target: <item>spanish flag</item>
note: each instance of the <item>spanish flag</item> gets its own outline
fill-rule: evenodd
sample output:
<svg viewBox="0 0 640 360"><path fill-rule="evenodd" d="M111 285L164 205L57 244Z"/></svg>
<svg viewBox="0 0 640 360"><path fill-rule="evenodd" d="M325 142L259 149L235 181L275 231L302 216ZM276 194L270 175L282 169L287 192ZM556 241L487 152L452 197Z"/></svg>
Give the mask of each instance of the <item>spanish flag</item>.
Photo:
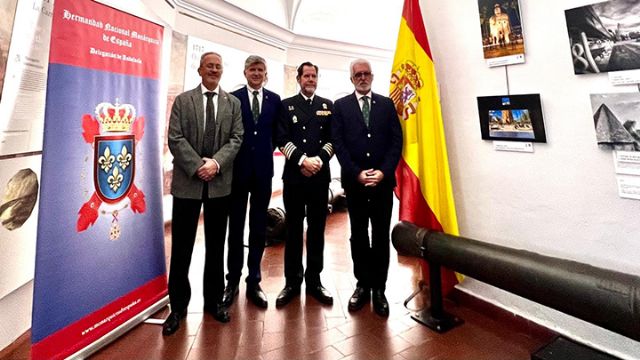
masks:
<svg viewBox="0 0 640 360"><path fill-rule="evenodd" d="M444 130L434 64L428 41L418 0L405 0L391 75L390 96L394 101L402 128L404 138L402 157L396 171L397 184L396 193L400 200L399 218L421 227L454 235L459 235L456 213L450 176ZM451 290L458 280L453 272L445 269L441 274L444 294ZM423 266L426 280L428 278L427 267Z"/></svg>

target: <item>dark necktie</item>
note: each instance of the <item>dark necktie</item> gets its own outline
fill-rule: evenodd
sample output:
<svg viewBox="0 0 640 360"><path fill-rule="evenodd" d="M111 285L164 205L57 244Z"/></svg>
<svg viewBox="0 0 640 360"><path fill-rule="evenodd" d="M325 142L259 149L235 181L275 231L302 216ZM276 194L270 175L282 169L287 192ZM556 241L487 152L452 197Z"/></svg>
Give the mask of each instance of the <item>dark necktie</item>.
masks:
<svg viewBox="0 0 640 360"><path fill-rule="evenodd" d="M362 97L363 103L362 108L362 112L364 120L366 126L369 127L370 107L368 99L368 96L364 96Z"/></svg>
<svg viewBox="0 0 640 360"><path fill-rule="evenodd" d="M260 112L259 108L259 104L258 97L259 91L255 91L251 92L253 93L252 105L252 109L251 107L254 123L256 123L257 124Z"/></svg>
<svg viewBox="0 0 640 360"><path fill-rule="evenodd" d="M205 92L205 96L207 97L205 117L205 128L203 142L202 152L202 156L207 157L213 156L213 152L215 137L215 108L213 102L213 98L216 92Z"/></svg>
<svg viewBox="0 0 640 360"><path fill-rule="evenodd" d="M312 99L307 99L307 103L310 108L312 105Z"/></svg>

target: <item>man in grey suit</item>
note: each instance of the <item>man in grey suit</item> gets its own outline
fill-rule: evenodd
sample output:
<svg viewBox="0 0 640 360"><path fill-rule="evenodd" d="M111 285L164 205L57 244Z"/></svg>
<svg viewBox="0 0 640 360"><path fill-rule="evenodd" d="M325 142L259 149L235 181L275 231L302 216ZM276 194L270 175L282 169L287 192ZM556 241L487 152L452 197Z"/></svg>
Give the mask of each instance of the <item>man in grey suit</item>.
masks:
<svg viewBox="0 0 640 360"><path fill-rule="evenodd" d="M205 258L203 291L205 312L212 314L217 321L226 322L230 320L226 309L219 305L224 287L224 246L229 208L234 159L241 145L244 133L241 116L240 100L219 88L219 81L223 72L222 58L218 53L208 52L202 55L198 72L202 79L202 84L192 90L182 93L176 98L172 108L168 134L168 144L173 157L174 168L171 189L173 197L172 222L172 239L169 281L169 294L172 311L163 325L163 335L171 335L179 328L180 320L186 316L191 291L188 275L201 209L204 205Z"/></svg>

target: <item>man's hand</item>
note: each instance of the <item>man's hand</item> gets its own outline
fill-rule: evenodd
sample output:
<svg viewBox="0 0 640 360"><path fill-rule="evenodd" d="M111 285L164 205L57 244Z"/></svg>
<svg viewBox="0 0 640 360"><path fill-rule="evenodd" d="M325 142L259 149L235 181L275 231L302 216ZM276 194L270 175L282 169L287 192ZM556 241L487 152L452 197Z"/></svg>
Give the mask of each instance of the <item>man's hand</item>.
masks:
<svg viewBox="0 0 640 360"><path fill-rule="evenodd" d="M358 176L358 181L362 184L367 187L372 187L378 185L379 182L383 180L384 174L379 170L372 169L368 169L360 172Z"/></svg>
<svg viewBox="0 0 640 360"><path fill-rule="evenodd" d="M197 176L204 181L211 181L215 177L218 172L218 164L212 158L203 158L204 163L197 171Z"/></svg>
<svg viewBox="0 0 640 360"><path fill-rule="evenodd" d="M301 165L300 170L304 176L309 177L314 175L322 169L323 163L321 159L317 156L313 157L308 157L304 159Z"/></svg>

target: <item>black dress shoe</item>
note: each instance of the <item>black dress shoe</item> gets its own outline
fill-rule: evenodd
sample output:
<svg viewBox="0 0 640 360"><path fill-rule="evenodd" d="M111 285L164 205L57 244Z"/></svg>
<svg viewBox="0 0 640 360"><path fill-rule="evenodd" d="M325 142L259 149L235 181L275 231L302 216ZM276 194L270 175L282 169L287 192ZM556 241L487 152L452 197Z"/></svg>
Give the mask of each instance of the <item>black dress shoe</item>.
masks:
<svg viewBox="0 0 640 360"><path fill-rule="evenodd" d="M355 291L349 300L348 307L348 311L355 311L360 310L363 306L369 302L370 298L370 288L356 287Z"/></svg>
<svg viewBox="0 0 640 360"><path fill-rule="evenodd" d="M232 305L235 299L239 292L238 285L227 285L227 286L224 290L221 305L228 307Z"/></svg>
<svg viewBox="0 0 640 360"><path fill-rule="evenodd" d="M287 285L282 290L279 294L276 300L276 306L279 307L287 305L292 299L300 294L300 288Z"/></svg>
<svg viewBox="0 0 640 360"><path fill-rule="evenodd" d="M384 290L378 289L374 289L372 298L374 310L377 314L381 316L385 316L385 317L389 315L389 305L384 293Z"/></svg>
<svg viewBox="0 0 640 360"><path fill-rule="evenodd" d="M205 312L210 314L211 315L218 321L224 323L226 323L230 321L230 317L227 308L225 307L221 304L215 304L217 305L209 306L205 306L204 309Z"/></svg>
<svg viewBox="0 0 640 360"><path fill-rule="evenodd" d="M321 283L316 285L308 286L306 288L306 294L310 295L323 304L329 305L333 305L333 299L331 295L326 288L323 287Z"/></svg>
<svg viewBox="0 0 640 360"><path fill-rule="evenodd" d="M186 309L185 311L171 312L163 324L163 328L162 333L163 335L167 336L171 335L177 331L180 325L180 320L186 316Z"/></svg>
<svg viewBox="0 0 640 360"><path fill-rule="evenodd" d="M261 308L268 308L268 303L266 295L261 288L259 284L247 284L246 296L252 303Z"/></svg>
<svg viewBox="0 0 640 360"><path fill-rule="evenodd" d="M228 312L226 308L222 305L218 305L216 311L213 315L216 320L222 323L227 323L230 321L230 317Z"/></svg>

